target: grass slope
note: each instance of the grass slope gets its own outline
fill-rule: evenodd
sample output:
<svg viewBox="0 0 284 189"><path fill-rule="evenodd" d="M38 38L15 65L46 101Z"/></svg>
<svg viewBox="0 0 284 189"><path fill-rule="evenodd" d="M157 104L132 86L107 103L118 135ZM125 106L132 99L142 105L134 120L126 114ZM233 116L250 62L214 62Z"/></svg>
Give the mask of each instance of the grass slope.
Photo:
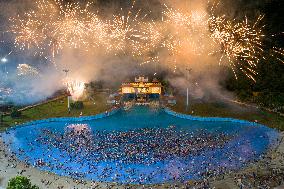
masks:
<svg viewBox="0 0 284 189"><path fill-rule="evenodd" d="M3 120L5 121L1 124L0 131L4 131L7 128L16 124L24 123L29 121L36 120L44 119L54 117L76 117L80 116L81 112L83 116L94 115L105 111L111 107L106 104L106 95L105 95L101 93L99 93L94 96L95 102L91 101L84 101L84 108L81 110L71 110L70 114L69 112L68 114L67 103L67 97L50 102L22 111L22 115L20 118L14 119L10 117L12 116L5 116Z"/></svg>
<svg viewBox="0 0 284 189"><path fill-rule="evenodd" d="M177 97L177 105L170 108L177 112L194 115L195 116L218 117L228 117L245 120L252 121L256 120L260 123L268 126L274 128L284 131L284 117L278 115L274 113L272 113L258 109L253 108L249 108L231 103L212 102L210 103L194 103L190 104L190 108L186 112L185 103L185 98L181 97ZM81 111L83 116L92 115L100 113L105 111L111 107L106 104L106 95L102 93L97 93L94 98L95 100L95 104L91 101L84 101L84 108L81 110L71 110L70 114L68 113L67 106L67 97L47 103L27 110L22 111L22 116L17 119L13 119L9 116L4 116L4 122L1 124L0 131L4 131L5 129L17 124L23 123L34 120L44 119L52 117L76 117L80 116Z"/></svg>
<svg viewBox="0 0 284 189"><path fill-rule="evenodd" d="M218 117L228 117L245 120L251 121L255 121L256 120L260 123L270 127L278 129L282 131L284 131L284 117L279 115L275 113L268 112L263 110L254 108L250 108L243 106L231 103L214 102L208 103L194 103L190 104L190 108L186 111L185 102L186 102L185 98L178 98L177 103L178 104L170 108L177 112L194 115L195 116Z"/></svg>

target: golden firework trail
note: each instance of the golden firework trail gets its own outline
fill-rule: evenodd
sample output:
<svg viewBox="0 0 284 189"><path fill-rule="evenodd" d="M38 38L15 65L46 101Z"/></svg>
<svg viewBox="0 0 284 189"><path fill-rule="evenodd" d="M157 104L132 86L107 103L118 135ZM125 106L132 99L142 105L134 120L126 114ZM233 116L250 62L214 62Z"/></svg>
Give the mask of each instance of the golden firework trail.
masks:
<svg viewBox="0 0 284 189"><path fill-rule="evenodd" d="M280 48L273 47L273 52L274 50L275 54L279 55L275 57L277 58L276 59L282 63L284 63L284 49Z"/></svg>
<svg viewBox="0 0 284 189"><path fill-rule="evenodd" d="M143 21L147 15L147 14L143 15L141 14L141 10L138 10L134 15L134 8L136 1L132 1L132 5L130 9L128 10L126 15L124 14L123 13L123 9L121 9L121 13L117 15L113 15L112 19L108 21L108 25L107 29L108 37L106 42L107 46L107 50L110 52L114 52L115 55L121 52L126 53L126 51L131 52L130 54L133 56L141 55L143 53L141 52L144 47L141 41L143 37L140 27L142 25Z"/></svg>
<svg viewBox="0 0 284 189"><path fill-rule="evenodd" d="M78 3L70 3L64 4L62 0L38 0L36 1L37 9L26 13L22 16L18 16L11 19L12 23L11 31L16 34L15 43L18 46L22 49L27 49L36 48L36 52L40 52L40 54L44 54L49 49L53 58L57 54L64 48L73 48L87 50L94 46L100 46L106 35L104 31L107 26L98 17L97 15L89 11L90 3L87 3L84 8Z"/></svg>
<svg viewBox="0 0 284 189"><path fill-rule="evenodd" d="M220 64L223 60L225 56L237 79L237 75L234 69L238 69L241 71L249 78L255 81L254 77L257 73L254 71L258 63L263 56L263 41L265 36L262 30L264 26L258 26L260 21L264 18L262 15L258 17L257 21L252 24L248 22L247 18L241 22L227 20L223 17L216 17L212 16L209 20L209 26L212 40L220 46L219 52L221 53ZM216 53L216 51L212 53L210 54Z"/></svg>
<svg viewBox="0 0 284 189"><path fill-rule="evenodd" d="M131 8L124 14L113 15L110 20L103 20L95 13L91 12L91 3L87 3L83 5L79 3L64 3L63 0L37 0L35 9L24 14L11 18L12 25L11 30L15 35L15 44L22 49L29 49L52 60L55 63L55 56L61 53L63 49L68 48L89 51L93 49L102 47L106 53L115 55L123 53L139 59L141 64L157 62L161 62L160 51L167 51L166 53L169 57L175 70L177 69L178 57L184 54L190 54L196 56L220 56L219 60L219 64L226 63L233 71L237 79L237 70L241 71L249 78L255 81L254 77L257 75L256 68L260 60L265 59L263 47L263 42L265 37L261 23L263 15L259 16L255 22L251 22L246 18L242 21L228 19L226 16L216 16L214 12L218 4L213 4L210 14L202 11L183 11L171 8L166 5L163 13L162 20L154 21L145 20L147 14L142 15L141 10L134 12L135 1L133 1ZM277 48L273 48L277 59L283 63L283 49Z"/></svg>

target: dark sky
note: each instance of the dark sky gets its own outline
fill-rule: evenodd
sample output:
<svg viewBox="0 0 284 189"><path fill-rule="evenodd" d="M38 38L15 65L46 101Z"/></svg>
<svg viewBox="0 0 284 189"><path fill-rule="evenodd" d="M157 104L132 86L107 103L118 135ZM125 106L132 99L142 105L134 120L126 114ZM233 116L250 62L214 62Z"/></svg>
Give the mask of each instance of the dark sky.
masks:
<svg viewBox="0 0 284 189"><path fill-rule="evenodd" d="M246 15L253 18L258 14L265 14L264 23L266 25L265 29L267 34L277 34L273 37L270 35L267 36L268 42L275 43L282 48L284 45L284 21L284 0L221 0L220 14L233 14L234 17L241 19ZM26 11L30 10L31 6L35 0L0 0L0 44L1 46L0 51L0 55L11 50L13 43L11 39L11 35L3 32L8 31L9 21L9 17L22 13ZM79 0L80 3L84 4L89 1L94 2L93 9L94 7L94 11L98 11L101 16L108 16L118 12L121 13L120 7L127 12L132 4L132 0ZM162 0L136 0L135 8L137 12L141 8L141 14L148 14L149 18L154 19L159 18L161 13L163 9ZM78 2L78 0L64 0L64 2Z"/></svg>

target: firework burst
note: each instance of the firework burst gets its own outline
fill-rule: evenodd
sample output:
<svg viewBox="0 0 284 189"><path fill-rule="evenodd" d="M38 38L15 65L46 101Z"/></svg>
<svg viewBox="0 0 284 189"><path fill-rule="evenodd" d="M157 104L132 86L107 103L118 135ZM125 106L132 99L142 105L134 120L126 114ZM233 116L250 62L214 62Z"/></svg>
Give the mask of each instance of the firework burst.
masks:
<svg viewBox="0 0 284 189"><path fill-rule="evenodd" d="M255 23L251 24L248 22L247 18L242 22L231 21L227 20L223 17L216 17L218 18L212 16L209 21L209 26L212 40L221 47L219 50L214 52L215 53L221 52L221 57L219 63L226 57L229 63L235 74L236 79L237 75L235 69L241 70L246 76L255 81L254 77L257 73L254 71L260 59L263 58L263 40L265 36L262 30L263 26L259 26L259 22L262 20L263 16L260 16Z"/></svg>
<svg viewBox="0 0 284 189"><path fill-rule="evenodd" d="M76 80L69 78L65 78L63 81L63 85L65 85L70 93L72 97L74 100L78 100L83 94L85 89L85 82L77 80Z"/></svg>
<svg viewBox="0 0 284 189"><path fill-rule="evenodd" d="M20 19L19 15L18 18L13 19L11 20L15 23L12 27L12 30L10 30L16 34L15 41L16 45L22 49L28 49L36 47L37 49L41 49L43 43L46 38L46 36L41 32L43 31L36 28L42 28L42 24L41 21L34 20L29 18L27 20L25 19Z"/></svg>
<svg viewBox="0 0 284 189"><path fill-rule="evenodd" d="M284 63L284 49L280 48L273 47L273 50L276 55L277 55L276 58L276 59L282 63ZM272 56L274 56L273 54Z"/></svg>
<svg viewBox="0 0 284 189"><path fill-rule="evenodd" d="M35 68L27 64L19 64L17 67L17 75L20 76L35 76L39 75L39 71Z"/></svg>
<svg viewBox="0 0 284 189"><path fill-rule="evenodd" d="M86 50L94 46L99 46L104 39L106 35L104 31L106 24L101 21L96 14L89 11L90 3L87 3L84 8L78 3L69 3L65 4L62 0L38 0L36 3L36 9L26 13L22 16L18 16L11 19L12 24L11 31L16 34L15 43L22 49L27 49L36 48L37 52L42 55L46 55L46 52L49 52L53 60L55 55L60 53L63 48L72 48Z"/></svg>
<svg viewBox="0 0 284 189"><path fill-rule="evenodd" d="M63 0L37 0L35 9L22 15L11 19L12 23L11 31L16 34L15 41L16 45L22 49L36 49L36 53L50 57L54 61L56 55L66 48L77 49L87 51L93 48L102 47L107 54L126 54L136 58L142 64L157 62L162 62L159 53L167 54L167 60L171 60L175 71L177 68L178 58L183 55L198 56L220 56L219 60L219 64L226 62L231 67L237 79L236 70L240 70L249 78L255 81L257 63L262 59L265 59L263 51L263 44L264 36L263 27L260 23L264 16L259 16L257 20L252 23L246 18L242 21L232 20L228 19L224 16L216 16L214 11L218 5L212 5L211 10L212 14L200 11L183 11L165 6L165 10L161 20L151 21L145 21L146 13L144 16L139 9L134 15L135 0L126 14L113 15L110 20L103 21L98 15L90 11L91 3L87 3L83 6L79 3L64 3ZM279 48L273 49L279 61L283 62L283 58L277 56L283 57L283 49ZM165 60L162 64L167 64Z"/></svg>
<svg viewBox="0 0 284 189"><path fill-rule="evenodd" d="M113 19L108 21L108 35L109 33L107 40L108 48L107 46L108 51L111 51L117 54L117 52L121 52L125 53L127 49L129 51L130 51L132 56L139 54L144 47L143 47L141 42L143 37L140 27L141 26L144 19L147 15L141 15L140 10L135 13L137 14L134 14L134 7L136 2L134 0L132 3L131 9L129 9L126 15L122 13L118 15L113 15ZM123 12L122 8L120 12Z"/></svg>

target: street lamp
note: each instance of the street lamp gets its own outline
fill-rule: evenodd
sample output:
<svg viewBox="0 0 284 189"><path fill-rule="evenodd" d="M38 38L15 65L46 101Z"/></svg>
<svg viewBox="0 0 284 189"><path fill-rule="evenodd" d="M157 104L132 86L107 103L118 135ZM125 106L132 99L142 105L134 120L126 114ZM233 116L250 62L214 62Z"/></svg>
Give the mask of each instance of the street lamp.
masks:
<svg viewBox="0 0 284 189"><path fill-rule="evenodd" d="M67 94L67 103L68 111L70 114L70 99L72 95L71 94L68 88L68 82L66 82L66 84L67 90L66 88ZM66 79L69 71L68 69L67 69L63 69L63 73L64 71L66 75L65 74Z"/></svg>
<svg viewBox="0 0 284 189"><path fill-rule="evenodd" d="M187 92L186 105L186 113L188 111L189 103L189 88L187 84ZM189 81L189 76L191 71L192 71L191 67L190 69L186 68L186 70L188 73L187 77L187 81Z"/></svg>
<svg viewBox="0 0 284 189"><path fill-rule="evenodd" d="M66 78L69 71L68 69L63 69L63 73L64 71L66 75Z"/></svg>
<svg viewBox="0 0 284 189"><path fill-rule="evenodd" d="M9 60L5 57L7 56L4 57L0 59L2 60L0 60L3 65L6 78L7 79L8 78L8 74L6 64L8 61Z"/></svg>
<svg viewBox="0 0 284 189"><path fill-rule="evenodd" d="M5 57L3 57L1 60L2 63L5 63L9 60Z"/></svg>
<svg viewBox="0 0 284 189"><path fill-rule="evenodd" d="M1 58L0 61L4 66L6 78L8 78L8 74L6 64L8 61L7 57L12 53L12 51L10 52Z"/></svg>
<svg viewBox="0 0 284 189"><path fill-rule="evenodd" d="M7 58L12 52L13 51L9 52L8 54L1 58L1 62L4 63L5 63L9 60Z"/></svg>

